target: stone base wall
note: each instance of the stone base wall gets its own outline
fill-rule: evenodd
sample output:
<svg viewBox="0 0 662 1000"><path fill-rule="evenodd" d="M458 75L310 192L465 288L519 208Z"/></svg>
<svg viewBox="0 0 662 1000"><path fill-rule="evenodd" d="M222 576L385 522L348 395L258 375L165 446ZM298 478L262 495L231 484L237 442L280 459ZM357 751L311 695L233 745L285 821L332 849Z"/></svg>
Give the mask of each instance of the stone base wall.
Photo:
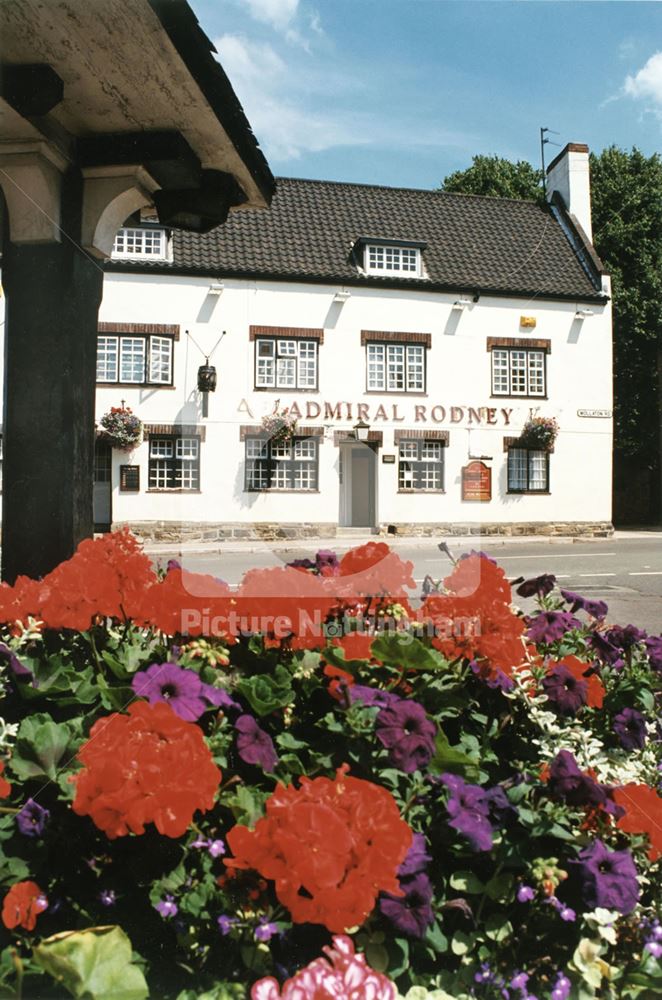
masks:
<svg viewBox="0 0 662 1000"><path fill-rule="evenodd" d="M114 523L113 530L126 526L142 541L150 543L210 543L236 540L275 541L337 537L339 531L337 523L307 523L285 524L265 522L255 523L227 523L155 521ZM614 531L611 522L515 522L511 523L470 522L466 523L400 523L380 525L379 536L384 537L490 536L511 537L529 535L561 537L609 537Z"/></svg>
<svg viewBox="0 0 662 1000"><path fill-rule="evenodd" d="M569 536L574 537L610 537L614 531L613 524L609 522L524 522L498 523L483 522L479 523L440 523L436 524L418 523L399 523L383 526L381 531L398 536L426 537L431 536L501 536L508 537L533 535L551 537Z"/></svg>

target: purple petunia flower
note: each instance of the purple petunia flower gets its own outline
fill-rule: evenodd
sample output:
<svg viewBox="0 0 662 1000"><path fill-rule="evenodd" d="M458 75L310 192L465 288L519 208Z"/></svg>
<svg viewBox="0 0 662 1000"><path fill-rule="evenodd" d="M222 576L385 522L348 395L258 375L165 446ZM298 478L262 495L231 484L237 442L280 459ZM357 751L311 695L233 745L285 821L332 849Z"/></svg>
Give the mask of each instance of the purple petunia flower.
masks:
<svg viewBox="0 0 662 1000"><path fill-rule="evenodd" d="M645 943L644 948L649 951L650 954L657 959L660 959L662 956L662 944L659 942L654 940L650 940Z"/></svg>
<svg viewBox="0 0 662 1000"><path fill-rule="evenodd" d="M145 698L152 704L159 702L167 702L176 714L186 721L196 721L208 708L207 702L217 706L223 703L226 707L241 708L227 693L202 682L196 671L183 668L171 662L160 664L152 664L146 670L136 673L132 681L132 688L137 695Z"/></svg>
<svg viewBox="0 0 662 1000"><path fill-rule="evenodd" d="M214 858L216 858L226 853L226 845L222 839L217 839L209 842L207 846L208 853Z"/></svg>
<svg viewBox="0 0 662 1000"><path fill-rule="evenodd" d="M30 679L32 683L32 687L39 687L35 679L32 671L24 665L7 644L0 642L0 664L7 665L16 678L21 677Z"/></svg>
<svg viewBox="0 0 662 1000"><path fill-rule="evenodd" d="M550 996L550 1000L567 1000L571 990L572 985L571 982L563 973L559 972L556 979Z"/></svg>
<svg viewBox="0 0 662 1000"><path fill-rule="evenodd" d="M476 851L490 850L492 846L493 828L489 820L489 803L484 790L479 786L467 784L460 776L445 773L442 777L443 782L451 791L451 795L446 805L447 812L452 817L448 824L466 837Z"/></svg>
<svg viewBox="0 0 662 1000"><path fill-rule="evenodd" d="M565 750L561 750L551 763L548 787L552 796L571 805L582 806L597 806L605 803L606 793L602 786L595 782L591 776L583 773L579 768L573 754Z"/></svg>
<svg viewBox="0 0 662 1000"><path fill-rule="evenodd" d="M426 837L420 833L414 833L411 845L404 860L399 867L397 872L398 878L405 878L416 874L424 870L432 858L427 852Z"/></svg>
<svg viewBox="0 0 662 1000"><path fill-rule="evenodd" d="M573 614L580 610L584 610L592 617L598 620L604 619L608 611L608 606L604 601L588 599L571 591L561 589L561 594L565 601L571 605L570 612Z"/></svg>
<svg viewBox="0 0 662 1000"><path fill-rule="evenodd" d="M334 576L339 574L339 561L336 553L330 550L319 550L316 555L315 564L318 573L328 576Z"/></svg>
<svg viewBox="0 0 662 1000"><path fill-rule="evenodd" d="M217 919L217 925L222 936L225 936L230 933L232 926L238 922L237 918L231 917L222 913Z"/></svg>
<svg viewBox="0 0 662 1000"><path fill-rule="evenodd" d="M556 581L556 576L549 574L543 574L535 578L525 580L517 587L516 592L518 595L526 598L537 595L541 597L547 596L554 588Z"/></svg>
<svg viewBox="0 0 662 1000"><path fill-rule="evenodd" d="M24 835L30 837L40 837L43 833L50 816L50 811L40 805L31 798L29 798L24 806L16 815L16 822L20 832Z"/></svg>
<svg viewBox="0 0 662 1000"><path fill-rule="evenodd" d="M642 749L646 745L647 733L644 716L637 709L625 708L614 717L613 727L623 747L628 750Z"/></svg>
<svg viewBox="0 0 662 1000"><path fill-rule="evenodd" d="M639 888L637 880L637 871L630 852L626 850L611 851L599 840L595 840L590 846L583 849L576 860L569 863L574 866L581 880L581 891L583 900L589 911L598 907L617 910L625 915L630 913L635 907L639 897Z"/></svg>
<svg viewBox="0 0 662 1000"><path fill-rule="evenodd" d="M286 563L286 567L298 569L302 569L312 571L316 569L316 564L311 560L307 558L303 558L299 559L295 559L290 562Z"/></svg>
<svg viewBox="0 0 662 1000"><path fill-rule="evenodd" d="M278 933L278 929L276 924L268 921L266 917L260 917L260 922L254 931L254 936L257 941L262 942L268 942L274 935Z"/></svg>
<svg viewBox="0 0 662 1000"><path fill-rule="evenodd" d="M388 749L392 763L398 768L406 773L411 773L420 768L424 768L429 762L435 751L436 726L427 716L424 707L414 701L400 699L397 703L380 711L376 719L376 735L384 747Z"/></svg>
<svg viewBox="0 0 662 1000"><path fill-rule="evenodd" d="M278 759L272 739L259 725L251 715L243 714L235 722L235 727L238 732L237 741L237 750L242 760L249 764L255 765L268 772L273 772L278 763Z"/></svg>
<svg viewBox="0 0 662 1000"><path fill-rule="evenodd" d="M605 634L610 642L626 652L635 645L646 640L647 634L645 630L642 630L631 624L624 626L615 625L611 626L607 629Z"/></svg>
<svg viewBox="0 0 662 1000"><path fill-rule="evenodd" d="M429 877L423 872L419 872L412 877L400 881L400 887L406 895L397 897L387 893L382 894L379 901L379 908L382 914L387 918L397 931L412 937L423 938L429 925L433 922L434 917L431 904L433 896L433 890Z"/></svg>
<svg viewBox="0 0 662 1000"><path fill-rule="evenodd" d="M172 895L166 895L165 900L160 900L159 903L155 904L155 908L164 919L169 919L175 916L178 912L178 908Z"/></svg>
<svg viewBox="0 0 662 1000"><path fill-rule="evenodd" d="M598 659L604 663L608 664L619 671L624 665L623 650L610 641L603 633L594 632L589 636L588 641Z"/></svg>
<svg viewBox="0 0 662 1000"><path fill-rule="evenodd" d="M651 667L657 671L662 672L662 636L652 636L645 639L644 643L649 659Z"/></svg>
<svg viewBox="0 0 662 1000"><path fill-rule="evenodd" d="M517 889L516 899L521 903L529 902L535 898L535 891L533 887L523 884Z"/></svg>
<svg viewBox="0 0 662 1000"><path fill-rule="evenodd" d="M114 890L110 889L107 889L99 891L98 898L102 905L109 907L114 906L116 902L116 894Z"/></svg>
<svg viewBox="0 0 662 1000"><path fill-rule="evenodd" d="M536 615L530 622L527 632L527 636L533 643L551 643L561 638L570 630L581 627L580 621L568 612L552 611L543 611Z"/></svg>
<svg viewBox="0 0 662 1000"><path fill-rule="evenodd" d="M346 688L350 702L359 701L368 707L377 706L381 708L389 708L398 704L402 699L398 696L392 693L379 688L375 688L368 686L354 684Z"/></svg>
<svg viewBox="0 0 662 1000"><path fill-rule="evenodd" d="M551 704L561 715L573 715L583 706L587 704L588 686L587 680L577 678L564 664L559 664L553 668L549 672L542 680L542 686Z"/></svg>

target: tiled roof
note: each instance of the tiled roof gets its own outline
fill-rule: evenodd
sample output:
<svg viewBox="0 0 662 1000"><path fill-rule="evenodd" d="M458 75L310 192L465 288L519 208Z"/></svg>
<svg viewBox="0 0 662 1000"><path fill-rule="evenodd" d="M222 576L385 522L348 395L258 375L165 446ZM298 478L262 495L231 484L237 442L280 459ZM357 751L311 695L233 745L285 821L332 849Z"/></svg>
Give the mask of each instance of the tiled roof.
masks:
<svg viewBox="0 0 662 1000"><path fill-rule="evenodd" d="M180 231L173 232L173 262L111 262L110 270L166 270L222 276L241 276L403 287L436 287L450 290L589 300L600 296L600 275L586 270L553 212L532 202L356 184L281 178L269 210L239 210L231 213L226 223L204 236ZM399 278L362 275L350 251L360 236L417 241L426 244L423 255L426 278Z"/></svg>

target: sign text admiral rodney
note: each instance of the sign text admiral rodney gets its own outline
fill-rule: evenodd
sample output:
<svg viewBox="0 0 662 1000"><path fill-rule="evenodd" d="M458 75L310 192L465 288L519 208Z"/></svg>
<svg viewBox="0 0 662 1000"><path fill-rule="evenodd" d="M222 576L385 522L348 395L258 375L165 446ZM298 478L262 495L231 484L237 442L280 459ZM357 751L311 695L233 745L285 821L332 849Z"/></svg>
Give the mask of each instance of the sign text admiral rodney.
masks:
<svg viewBox="0 0 662 1000"><path fill-rule="evenodd" d="M406 422L441 424L447 423L454 424L509 426L513 408L498 407L444 406L440 404L381 403L377 404L343 401L331 403L312 400L294 402L281 404L280 413L285 411L298 420L303 419L346 422L355 420L375 424L379 422Z"/></svg>

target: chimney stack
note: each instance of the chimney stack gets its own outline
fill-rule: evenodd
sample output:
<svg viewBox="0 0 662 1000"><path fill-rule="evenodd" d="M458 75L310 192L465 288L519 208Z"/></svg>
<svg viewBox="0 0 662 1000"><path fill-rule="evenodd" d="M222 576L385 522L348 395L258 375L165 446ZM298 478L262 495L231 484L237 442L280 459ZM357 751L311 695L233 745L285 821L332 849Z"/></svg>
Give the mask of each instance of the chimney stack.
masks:
<svg viewBox="0 0 662 1000"><path fill-rule="evenodd" d="M591 242L592 239L589 161L589 150L587 145L579 143L568 143L549 165L546 171L547 200L551 200L554 193L558 193L562 199L568 212L575 217Z"/></svg>

